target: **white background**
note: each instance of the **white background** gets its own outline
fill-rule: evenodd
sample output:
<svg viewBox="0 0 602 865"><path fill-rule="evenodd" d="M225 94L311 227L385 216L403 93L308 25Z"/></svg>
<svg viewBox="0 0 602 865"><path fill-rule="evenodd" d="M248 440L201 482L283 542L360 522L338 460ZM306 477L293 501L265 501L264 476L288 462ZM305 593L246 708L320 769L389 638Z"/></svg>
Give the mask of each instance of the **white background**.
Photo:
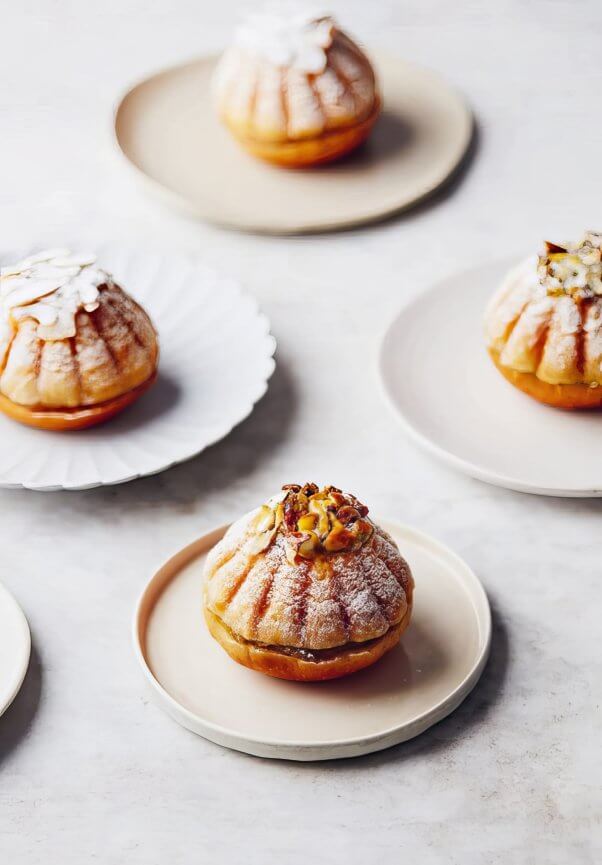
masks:
<svg viewBox="0 0 602 865"><path fill-rule="evenodd" d="M417 452L402 436L379 394L375 365L379 337L402 301L451 271L538 247L543 236L559 240L602 225L600 202L602 6L595 0L351 2L331 4L353 33L439 71L467 95L480 127L474 159L457 183L413 212L383 225L332 236L280 239L229 233L171 215L143 196L114 153L110 133L111 108L126 85L167 64L217 48L227 40L241 4L198 0L0 0L0 243L3 248L41 243L47 235L87 233L170 250L196 251L205 261L239 278L259 299L279 340L278 369L268 393L251 417L226 440L186 466L119 488L67 494L0 492L1 580L14 592L30 619L35 649L25 688L0 723L0 858L8 863L135 865L202 862L364 865L375 860L431 863L594 863L601 855L600 524L602 501L545 499L495 489L452 473ZM263 761L221 749L179 728L147 701L128 641L133 602L153 567L181 544L263 500L284 481L332 482L355 492L377 512L416 526L451 544L481 576L494 608L493 657L480 685L456 714L412 743L353 762L301 765Z"/></svg>

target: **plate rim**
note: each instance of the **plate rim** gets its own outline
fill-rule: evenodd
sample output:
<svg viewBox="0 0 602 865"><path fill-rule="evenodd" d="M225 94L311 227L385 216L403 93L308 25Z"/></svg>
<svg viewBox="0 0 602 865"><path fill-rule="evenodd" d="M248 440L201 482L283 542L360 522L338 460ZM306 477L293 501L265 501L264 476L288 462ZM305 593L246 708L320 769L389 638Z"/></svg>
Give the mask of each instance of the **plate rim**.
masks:
<svg viewBox="0 0 602 865"><path fill-rule="evenodd" d="M181 250L170 254L163 247L152 253L158 258L163 259L170 255L175 255L178 260L198 268L222 281L227 282L238 298L248 305L259 325L267 354L262 358L265 362L265 375L257 385L244 410L236 421L223 430L219 431L199 448L195 447L192 451L158 468L124 475L114 480L69 485L53 483L17 483L5 481L0 474L0 489L24 489L36 492L78 492L105 487L117 486L146 477L160 474L198 456L210 447L225 439L231 432L251 415L256 405L265 395L276 368L275 356L278 346L277 341L271 330L271 322L260 306L257 298L243 286L239 280L205 262L202 258L194 253ZM142 255L142 244L136 245L105 237L95 244L100 253L112 248L131 255ZM6 251L2 250L0 254L3 258ZM69 238L69 241L77 241L77 238ZM26 244L23 248L29 248L32 244Z"/></svg>
<svg viewBox="0 0 602 865"><path fill-rule="evenodd" d="M0 582L0 603L6 603L20 630L23 639L21 661L16 674L6 692L6 696L2 696L0 700L0 717L6 712L15 699L21 688L28 670L31 654L31 634L28 622L23 611L13 595L4 585Z"/></svg>
<svg viewBox="0 0 602 865"><path fill-rule="evenodd" d="M148 174L130 158L120 140L118 129L119 118L127 99L138 89L151 80L201 62L216 61L221 55L223 49L189 57L181 62L159 68L142 77L137 77L122 89L112 106L110 136L113 149L119 160L158 202L192 218L230 230L259 235L274 236L285 236L306 235L344 231L366 225L377 224L420 205L454 177L470 151L476 129L475 115L468 100L460 89L451 83L438 71L406 59L394 52L376 45L368 49L369 57L373 58L378 73L380 63L397 63L413 69L437 83L457 105L464 122L461 143L451 165L435 179L431 181L423 191L402 204L388 206L370 214L325 222L304 220L287 226L260 225L244 220L234 220L208 216L202 209Z"/></svg>
<svg viewBox="0 0 602 865"><path fill-rule="evenodd" d="M215 722L206 720L185 707L173 698L154 675L146 659L143 646L142 616L146 598L166 568L171 566L176 558L182 557L184 562L166 582L165 587L188 564L196 557L195 550L212 535L222 537L230 523L209 530L165 559L160 567L154 571L138 596L132 621L132 642L135 656L157 704L180 725L208 740L234 750L260 757L301 761L340 759L364 755L396 745L415 737L452 713L476 686L488 661L492 637L492 617L488 598L483 585L468 563L449 547L428 534L403 523L387 519L375 518L382 527L412 538L432 552L442 555L454 564L454 575L465 590L477 621L480 644L471 668L454 690L424 713L409 720L373 734L323 742L284 740L275 741L260 737L244 735Z"/></svg>
<svg viewBox="0 0 602 865"><path fill-rule="evenodd" d="M521 493L552 497L575 498L602 498L602 488L539 486L484 467L454 454L432 440L418 429L403 412L391 391L385 369L386 356L392 335L400 320L412 308L421 304L429 294L437 294L451 279L457 280L464 275L476 273L497 266L509 268L519 260L520 256L514 259L495 259L483 262L475 267L456 271L431 283L423 290L416 293L401 305L397 312L383 330L378 346L376 365L380 391L390 411L411 441L421 449L452 469L470 477L497 487Z"/></svg>

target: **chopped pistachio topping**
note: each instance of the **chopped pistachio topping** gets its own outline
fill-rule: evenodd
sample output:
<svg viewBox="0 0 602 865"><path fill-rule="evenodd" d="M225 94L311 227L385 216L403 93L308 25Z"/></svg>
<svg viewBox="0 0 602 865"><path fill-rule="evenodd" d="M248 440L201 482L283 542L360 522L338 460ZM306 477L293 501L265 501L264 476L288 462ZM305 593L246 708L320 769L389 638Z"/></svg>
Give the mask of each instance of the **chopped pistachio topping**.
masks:
<svg viewBox="0 0 602 865"><path fill-rule="evenodd" d="M550 296L567 294L578 299L583 299L602 295L602 234L588 231L579 242L560 245L547 242L544 252L539 256L538 271L539 280Z"/></svg>
<svg viewBox="0 0 602 865"><path fill-rule="evenodd" d="M367 517L368 508L351 495L343 493L337 487L327 486L320 490L316 484L308 483L303 486L295 484L285 485L281 494L272 499L260 509L255 526L258 537L258 552L268 547L279 530L285 536L288 557L292 564L298 558L312 559L320 555L352 551L362 546L373 534L373 525Z"/></svg>

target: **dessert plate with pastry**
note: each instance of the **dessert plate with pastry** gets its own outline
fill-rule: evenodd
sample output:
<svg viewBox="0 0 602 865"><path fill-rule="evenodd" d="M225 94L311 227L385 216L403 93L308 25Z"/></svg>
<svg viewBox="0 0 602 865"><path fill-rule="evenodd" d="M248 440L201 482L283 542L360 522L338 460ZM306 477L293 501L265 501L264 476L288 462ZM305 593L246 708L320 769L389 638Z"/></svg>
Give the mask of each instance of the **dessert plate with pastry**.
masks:
<svg viewBox="0 0 602 865"><path fill-rule="evenodd" d="M142 593L134 618L134 647L148 684L158 703L180 724L219 744L256 755L301 760L328 759L356 756L389 747L419 734L454 710L475 686L487 660L491 631L489 606L481 583L461 559L430 537L398 524L373 520L366 505L336 486L286 484L277 494L232 524L207 533L171 558L152 578Z"/></svg>
<svg viewBox="0 0 602 865"><path fill-rule="evenodd" d="M278 3L248 17L236 31L221 56L208 56L159 73L133 87L121 100L114 116L117 146L148 187L168 203L211 221L236 228L271 233L285 233L330 230L377 220L409 206L433 192L457 168L467 149L472 135L472 118L462 99L437 76L380 51L372 58L332 16L298 3Z"/></svg>
<svg viewBox="0 0 602 865"><path fill-rule="evenodd" d="M602 425L602 234L587 231L581 239L561 244L547 242L541 251L521 262L503 261L445 279L407 305L388 329L381 348L380 370L386 396L409 434L422 446L455 468L481 480L520 491L561 496L602 496L602 468L593 457Z"/></svg>
<svg viewBox="0 0 602 865"><path fill-rule="evenodd" d="M96 252L75 252L60 247L0 261L0 434L3 444L0 454L0 486L22 486L36 490L77 489L121 482L160 471L195 454L227 433L248 414L265 389L273 367L274 342L267 321L233 283L186 258L128 251L120 247L107 247Z"/></svg>

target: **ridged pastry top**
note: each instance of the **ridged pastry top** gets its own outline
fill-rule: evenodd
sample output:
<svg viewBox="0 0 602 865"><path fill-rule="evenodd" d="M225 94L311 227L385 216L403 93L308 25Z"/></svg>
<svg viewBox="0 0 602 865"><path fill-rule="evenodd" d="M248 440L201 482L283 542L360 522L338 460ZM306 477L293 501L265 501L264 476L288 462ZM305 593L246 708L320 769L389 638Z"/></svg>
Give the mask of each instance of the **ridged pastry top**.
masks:
<svg viewBox="0 0 602 865"><path fill-rule="evenodd" d="M602 383L602 235L590 231L579 242L564 245L548 244L540 256L531 258L510 272L489 305L485 321L487 346L499 357L499 363L520 372L533 373L542 381L552 384L567 384L586 383L595 388Z"/></svg>
<svg viewBox="0 0 602 865"><path fill-rule="evenodd" d="M98 267L94 254L73 254L64 248L41 252L0 270L0 392L14 402L36 408L71 408L92 405L117 397L147 381L155 371L158 353L156 333L145 312L114 283L107 272Z"/></svg>
<svg viewBox="0 0 602 865"><path fill-rule="evenodd" d="M304 12L269 12L254 16L237 32L232 46L225 51L217 67L214 82L218 109L227 123L248 136L259 140L284 141L315 137L325 132L358 123L368 117L374 109L377 98L375 78L371 64L360 48L339 29L332 18Z"/></svg>
<svg viewBox="0 0 602 865"><path fill-rule="evenodd" d="M413 582L410 570L390 536L360 512L366 508L355 499L330 486L316 493L314 485L292 486L271 500L235 523L208 556L205 568L205 600L208 607L238 637L263 644L317 650L333 648L352 642L364 642L381 636L404 617L412 600ZM317 542L308 558L300 549L297 536L314 530L298 528L309 515L317 516L315 528ZM277 526L271 525L267 514L280 511L283 517ZM335 548L329 552L325 543L334 530ZM340 495L344 501L324 504L331 494ZM307 507L298 507L304 504L299 494L307 500ZM350 532L341 536L341 528ZM352 527L360 523L357 533Z"/></svg>

